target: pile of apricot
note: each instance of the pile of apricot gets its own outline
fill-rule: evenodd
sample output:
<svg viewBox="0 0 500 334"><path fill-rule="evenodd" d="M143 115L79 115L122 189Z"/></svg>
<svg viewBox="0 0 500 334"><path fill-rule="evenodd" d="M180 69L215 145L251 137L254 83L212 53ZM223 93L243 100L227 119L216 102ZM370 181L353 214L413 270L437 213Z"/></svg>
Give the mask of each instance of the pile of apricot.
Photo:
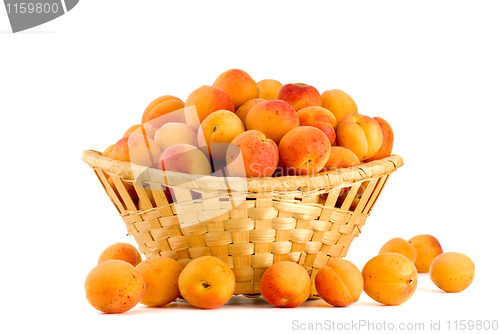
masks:
<svg viewBox="0 0 500 334"><path fill-rule="evenodd" d="M260 293L267 302L277 307L291 308L299 306L310 298L313 282L320 298L330 305L337 307L346 307L357 302L363 291L373 300L386 305L399 305L408 301L416 291L419 273L429 273L429 278L440 289L447 292L460 292L467 288L474 279L474 264L468 256L457 252L444 252L438 240L433 235L423 234L408 239L396 238L387 241L380 249L379 254L370 259L360 271L356 265L345 259L331 258L325 267L320 268L312 280L307 270L299 264L289 261L284 261L273 264L265 271L260 281ZM230 267L215 256L205 256L191 260L186 266L182 266L178 261L164 257L153 257L142 261L141 255L134 246L126 243L116 243L106 248L98 258L98 265L91 270L86 279L84 285L88 302L95 308L105 313L121 313L129 310L139 303L151 307L164 306L181 297L193 306L204 309L217 308L227 303L235 292L235 277Z"/></svg>

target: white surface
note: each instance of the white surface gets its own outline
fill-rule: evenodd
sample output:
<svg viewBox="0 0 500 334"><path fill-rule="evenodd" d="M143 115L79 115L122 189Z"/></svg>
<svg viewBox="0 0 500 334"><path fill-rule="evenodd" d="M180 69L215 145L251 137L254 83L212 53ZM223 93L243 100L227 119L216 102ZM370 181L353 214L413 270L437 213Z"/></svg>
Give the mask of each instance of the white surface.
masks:
<svg viewBox="0 0 500 334"><path fill-rule="evenodd" d="M388 323L424 323L428 331L431 323L441 322L441 331L447 331L446 320L500 320L493 308L498 307L499 178L497 165L500 104L500 64L498 3L494 1L344 2L320 1L308 3L268 1L187 3L158 1L138 2L109 0L104 2L81 1L71 12L58 19L20 34L11 35L6 13L0 9L0 92L3 202L2 211L2 323L22 333L49 329L53 333L73 332L116 333L191 331L226 332L294 332L293 320L306 324L326 321ZM329 307L322 301L310 301L298 308L284 310L271 307L263 301L236 297L225 307L209 311L193 309L183 301L158 310L139 306L122 315L102 315L86 302L82 283L104 247L118 241L134 242L90 169L79 159L84 149L102 150L119 139L128 127L139 122L146 104L158 96L169 93L184 100L194 88L212 83L218 75L229 68L244 68L254 79L275 78L283 83L305 82L322 91L339 87L355 98L361 114L384 117L395 130L394 152L405 158L405 165L392 176L359 238L354 241L347 257L361 269L386 240L396 237L408 238L424 232L438 237L445 251L459 251L471 257L476 265L476 278L470 288L459 294L442 294L425 275L419 275L418 290L412 299L400 307L381 307L364 294L357 304L342 309Z"/></svg>

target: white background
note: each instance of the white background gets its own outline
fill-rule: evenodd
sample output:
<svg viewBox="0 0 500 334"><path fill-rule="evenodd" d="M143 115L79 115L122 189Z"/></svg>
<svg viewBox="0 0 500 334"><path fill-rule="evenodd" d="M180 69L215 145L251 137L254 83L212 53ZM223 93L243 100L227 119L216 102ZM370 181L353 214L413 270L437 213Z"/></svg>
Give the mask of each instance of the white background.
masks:
<svg viewBox="0 0 500 334"><path fill-rule="evenodd" d="M49 23L18 34L11 34L6 12L0 8L0 83L2 196L1 245L3 264L1 274L2 324L12 332L141 333L193 332L197 331L242 333L269 332L294 332L293 320L302 324L322 322L424 323L428 331L431 323L441 323L441 331L447 331L446 320L500 320L497 312L499 296L498 279L499 198L498 153L500 117L499 8L497 1L309 1L247 1L243 2L106 1L82 1L71 12ZM393 174L358 239L354 241L346 258L361 268L387 240L396 237L408 238L421 233L436 235L445 251L458 251L468 255L476 264L476 281L460 294L444 294L431 283L427 274L420 274L417 292L406 304L384 308L363 294L359 302L347 308L332 308L321 300L310 301L295 309L276 309L261 299L233 298L230 303L216 310L197 310L182 301L157 310L139 305L123 315L105 315L93 309L85 300L83 281L105 247L120 240L135 244L91 170L79 159L85 149L103 150L118 140L129 126L138 123L148 102L165 93L184 99L200 85L211 84L220 73L231 68L242 68L257 81L268 77L285 83L300 82L311 84L321 91L340 88L353 97L363 115L384 117L395 130L394 152L405 158L405 166Z"/></svg>

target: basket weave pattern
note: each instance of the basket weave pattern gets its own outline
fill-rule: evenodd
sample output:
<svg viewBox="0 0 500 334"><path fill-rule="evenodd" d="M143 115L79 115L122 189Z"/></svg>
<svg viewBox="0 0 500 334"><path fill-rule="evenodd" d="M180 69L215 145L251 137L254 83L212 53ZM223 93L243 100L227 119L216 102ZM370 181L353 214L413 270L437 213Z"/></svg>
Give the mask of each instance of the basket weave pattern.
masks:
<svg viewBox="0 0 500 334"><path fill-rule="evenodd" d="M359 235L364 224L392 172L403 165L403 159L396 155L355 167L335 170L313 176L297 176L249 179L211 176L198 178L186 174L167 172L109 159L92 150L86 150L81 159L92 168L124 221L128 234L133 235L141 252L148 258L154 256L166 256L177 260L184 265L192 259L207 255L217 256L232 268L236 279L236 294L255 295L260 293L259 285L260 279L265 270L274 263L285 260L296 262L303 266L311 276L313 283L316 272L332 258L345 256L353 240ZM352 204L361 186L364 191L355 208ZM167 187L175 194L176 203L169 203ZM341 192L347 189L349 193L340 201ZM317 295L313 284L311 298Z"/></svg>

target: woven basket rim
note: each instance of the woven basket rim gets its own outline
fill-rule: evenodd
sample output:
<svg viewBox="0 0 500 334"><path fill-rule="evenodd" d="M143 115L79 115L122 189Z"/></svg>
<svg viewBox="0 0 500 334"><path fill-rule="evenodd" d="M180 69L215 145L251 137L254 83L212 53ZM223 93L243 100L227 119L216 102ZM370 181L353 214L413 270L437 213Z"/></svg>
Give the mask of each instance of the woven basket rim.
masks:
<svg viewBox="0 0 500 334"><path fill-rule="evenodd" d="M89 149L83 152L81 159L92 168L100 168L109 174L128 180L140 180L145 182L169 185L180 185L191 184L196 188L212 191L227 191L228 187L232 189L239 189L249 192L256 193L272 191L294 191L306 188L310 190L316 189L336 187L342 184L384 174L389 174L405 164L403 158L397 154L393 154L385 158L347 168L337 168L313 175L246 178L192 175L176 172L164 171L154 168L150 168L132 163L115 160L102 156L101 152Z"/></svg>

